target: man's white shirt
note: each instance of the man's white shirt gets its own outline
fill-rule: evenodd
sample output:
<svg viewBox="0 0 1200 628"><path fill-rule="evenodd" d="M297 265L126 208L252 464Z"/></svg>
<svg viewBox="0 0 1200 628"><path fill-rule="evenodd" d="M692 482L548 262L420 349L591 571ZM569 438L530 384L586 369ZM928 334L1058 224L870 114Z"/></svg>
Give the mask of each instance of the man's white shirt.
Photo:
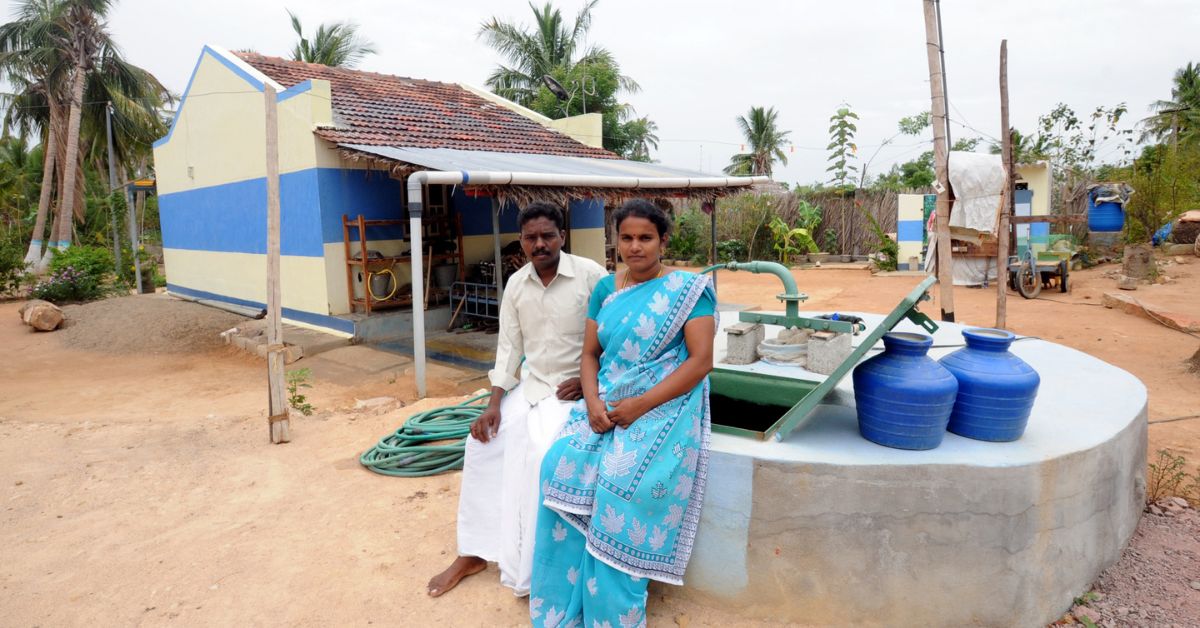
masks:
<svg viewBox="0 0 1200 628"><path fill-rule="evenodd" d="M602 266L590 259L561 252L556 275L548 285L544 285L531 264L527 264L513 274L507 282L500 309L500 325L495 368L488 372L491 385L509 391L521 381L523 394L531 405L554 393L561 382L579 376L579 366L589 299L595 284L608 273Z"/></svg>

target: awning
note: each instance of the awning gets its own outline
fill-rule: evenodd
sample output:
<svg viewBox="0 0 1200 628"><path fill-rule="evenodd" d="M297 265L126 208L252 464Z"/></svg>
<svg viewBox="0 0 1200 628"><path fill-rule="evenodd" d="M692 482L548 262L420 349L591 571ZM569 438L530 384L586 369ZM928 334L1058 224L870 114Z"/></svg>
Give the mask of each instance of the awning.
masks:
<svg viewBox="0 0 1200 628"><path fill-rule="evenodd" d="M536 154L476 151L444 148L420 148L339 144L339 147L373 155L390 160L408 163L428 169L442 171L488 171L607 176L623 177L700 178L718 177L739 180L739 177L727 177L668 167L660 164L617 159L602 159Z"/></svg>
<svg viewBox="0 0 1200 628"><path fill-rule="evenodd" d="M508 153L437 148L419 148L338 144L347 158L365 158L393 164L393 173L405 176L410 226L410 253L414 278L423 276L422 214L424 185L459 185L487 190L493 198L493 229L497 269L501 267L499 241L499 206L510 199L521 204L532 200L566 201L573 198L597 198L614 199L636 195L663 197L678 196L713 199L769 181L768 177L738 177L716 176L642 162L518 153ZM419 397L425 397L425 353L423 287L420 281L413 281L413 302L414 373ZM497 289L502 293L502 275L497 271Z"/></svg>

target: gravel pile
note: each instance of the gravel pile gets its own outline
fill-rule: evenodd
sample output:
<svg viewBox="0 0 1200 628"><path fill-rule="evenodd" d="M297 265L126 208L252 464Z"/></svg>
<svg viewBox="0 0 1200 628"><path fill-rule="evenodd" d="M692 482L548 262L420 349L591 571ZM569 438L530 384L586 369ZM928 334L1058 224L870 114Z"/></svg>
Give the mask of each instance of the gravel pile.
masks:
<svg viewBox="0 0 1200 628"><path fill-rule="evenodd" d="M224 346L220 333L247 320L242 316L207 306L158 294L150 295L117 297L84 304L63 306L68 325L55 333L68 347L92 352L120 354L142 353L161 354L207 352Z"/></svg>

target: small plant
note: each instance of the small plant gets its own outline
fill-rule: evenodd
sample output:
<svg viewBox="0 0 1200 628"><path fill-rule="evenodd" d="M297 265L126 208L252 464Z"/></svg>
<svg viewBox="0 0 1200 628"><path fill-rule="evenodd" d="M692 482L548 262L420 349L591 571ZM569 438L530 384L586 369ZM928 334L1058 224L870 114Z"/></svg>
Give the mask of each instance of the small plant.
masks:
<svg viewBox="0 0 1200 628"><path fill-rule="evenodd" d="M1180 488L1190 476L1186 471L1186 461L1184 457L1175 455L1167 449L1161 449L1156 452L1155 462L1148 464L1149 472L1147 478L1147 490L1146 495L1147 503L1153 503L1162 498L1176 495L1180 495ZM1193 483L1200 481L1195 479Z"/></svg>
<svg viewBox="0 0 1200 628"><path fill-rule="evenodd" d="M890 238L884 232L876 219L868 211L859 209L869 222L872 231L876 238L879 251L883 258L877 262L879 269L885 271L892 271L897 270L898 266L899 247L898 243Z"/></svg>
<svg viewBox="0 0 1200 628"><path fill-rule="evenodd" d="M675 228L668 242L667 254L674 259L689 260L704 256L706 252L702 243L702 232L701 227L702 217L699 213L692 211L678 213Z"/></svg>
<svg viewBox="0 0 1200 628"><path fill-rule="evenodd" d="M837 248L838 238L838 234L836 230L828 227L824 232L821 245L821 249L826 252L833 252Z"/></svg>
<svg viewBox="0 0 1200 628"><path fill-rule="evenodd" d="M102 297L105 290L96 278L80 271L71 266L67 266L54 272L48 277L35 284L30 293L31 298L44 300L58 304L93 300Z"/></svg>
<svg viewBox="0 0 1200 628"><path fill-rule="evenodd" d="M791 227L779 217L775 216L768 225L772 235L773 246L779 257L779 262L786 265L791 256L806 253L815 253L819 251L808 230L798 227Z"/></svg>
<svg viewBox="0 0 1200 628"><path fill-rule="evenodd" d="M748 258L748 250L746 244L739 240L725 240L717 243L717 250L720 263L724 262L744 260Z"/></svg>
<svg viewBox="0 0 1200 628"><path fill-rule="evenodd" d="M305 416L310 416L316 408L306 401L306 396L300 392L300 389L313 387L307 382L312 373L308 367L287 372L286 377L288 396L288 405Z"/></svg>
<svg viewBox="0 0 1200 628"><path fill-rule="evenodd" d="M2 238L0 242L0 295L17 292L28 277L24 260L24 250L19 239L13 238Z"/></svg>
<svg viewBox="0 0 1200 628"><path fill-rule="evenodd" d="M105 247L93 246L72 246L63 251L55 251L50 263L50 271L55 272L60 271L69 267L81 274L94 279L96 283L102 284L105 278L113 272L114 263L111 251Z"/></svg>

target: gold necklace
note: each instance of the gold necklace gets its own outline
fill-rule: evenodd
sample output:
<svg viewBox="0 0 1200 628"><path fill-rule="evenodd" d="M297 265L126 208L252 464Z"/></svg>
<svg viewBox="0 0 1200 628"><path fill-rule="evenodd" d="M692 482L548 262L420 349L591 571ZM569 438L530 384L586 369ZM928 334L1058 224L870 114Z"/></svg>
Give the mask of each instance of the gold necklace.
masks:
<svg viewBox="0 0 1200 628"><path fill-rule="evenodd" d="M664 267L660 260L659 265L659 270L655 277L632 284L630 282L630 273L628 268L626 269L626 273L623 284L621 289L625 289L633 285L638 285L661 277L663 273Z"/></svg>

